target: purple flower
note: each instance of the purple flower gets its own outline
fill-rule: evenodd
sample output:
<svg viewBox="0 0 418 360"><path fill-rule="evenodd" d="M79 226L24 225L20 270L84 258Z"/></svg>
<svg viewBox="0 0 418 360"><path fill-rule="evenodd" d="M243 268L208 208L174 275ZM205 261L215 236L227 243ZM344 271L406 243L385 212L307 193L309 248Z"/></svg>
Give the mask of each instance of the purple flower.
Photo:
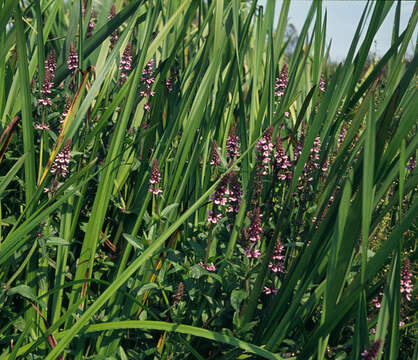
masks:
<svg viewBox="0 0 418 360"><path fill-rule="evenodd" d="M373 298L372 301L376 309L379 309L381 307L381 303L380 299L383 297L384 293L384 289L383 285L382 285L379 291L378 295Z"/></svg>
<svg viewBox="0 0 418 360"><path fill-rule="evenodd" d="M154 159L154 160L149 181L150 184L149 191L150 192L156 195L157 195L163 192L158 186L161 180L161 175L158 168L158 163L157 159Z"/></svg>
<svg viewBox="0 0 418 360"><path fill-rule="evenodd" d="M59 120L59 123L63 124L66 117L70 108L71 104L71 98L67 98L67 101L63 112L62 115Z"/></svg>
<svg viewBox="0 0 418 360"><path fill-rule="evenodd" d="M45 60L45 69L47 69L50 73L53 79L56 66L56 57L55 50L52 50L49 57Z"/></svg>
<svg viewBox="0 0 418 360"><path fill-rule="evenodd" d="M221 160L218 153L219 147L218 149L216 141L215 139L212 143L211 154L211 158L210 165L215 166L219 165L221 161Z"/></svg>
<svg viewBox="0 0 418 360"><path fill-rule="evenodd" d="M282 97L284 94L287 87L288 81L288 69L287 64L284 64L281 72L279 77L276 79L275 92L275 96L278 97ZM280 100L278 100L278 103L280 103Z"/></svg>
<svg viewBox="0 0 418 360"><path fill-rule="evenodd" d="M210 200L216 205L225 205L227 201L227 197L228 185L230 175L229 173L224 176L223 177L217 186L214 193L211 197Z"/></svg>
<svg viewBox="0 0 418 360"><path fill-rule="evenodd" d="M112 33L110 39L110 49L113 49L116 44L118 40L118 31L116 28ZM109 20L110 20L116 16L116 9L114 3L111 8L110 12L107 18Z"/></svg>
<svg viewBox="0 0 418 360"><path fill-rule="evenodd" d="M45 96L45 97L51 94L51 90L53 85L53 81L54 73L52 72L50 72L49 68L46 68L45 70L45 74L41 90L40 89L41 94Z"/></svg>
<svg viewBox="0 0 418 360"><path fill-rule="evenodd" d="M280 180L292 179L292 172L289 170L292 166L288 156L285 151L282 140L279 135L276 139L274 158L274 168L277 175Z"/></svg>
<svg viewBox="0 0 418 360"><path fill-rule="evenodd" d="M217 206L214 206L214 210L210 211L209 210L208 217L208 221L213 224L216 224L222 218L222 214L217 212Z"/></svg>
<svg viewBox="0 0 418 360"><path fill-rule="evenodd" d="M48 130L51 128L48 125L44 124L35 124L34 127L36 130Z"/></svg>
<svg viewBox="0 0 418 360"><path fill-rule="evenodd" d="M267 295L274 294L278 292L278 289L272 288L270 288L266 286L264 286L264 293Z"/></svg>
<svg viewBox="0 0 418 360"><path fill-rule="evenodd" d="M252 245L250 249L244 249L244 250L246 254L247 258L251 259L252 258L259 258L261 255L261 251L258 249L251 249L255 246Z"/></svg>
<svg viewBox="0 0 418 360"><path fill-rule="evenodd" d="M168 92L174 91L173 90L173 81L171 77L170 78L166 80L166 85Z"/></svg>
<svg viewBox="0 0 418 360"><path fill-rule="evenodd" d="M145 89L140 91L140 95L146 97L146 103L144 106L144 110L148 112L151 110L150 104L149 101L151 96L152 98L155 94L152 90L152 86L155 81L154 74L154 60L152 57L145 66L142 72L142 76L141 81L142 85L145 86Z"/></svg>
<svg viewBox="0 0 418 360"><path fill-rule="evenodd" d="M284 257L285 259L284 252L285 250L280 240L278 240L273 251L272 262L271 260L268 266L273 273L284 273L285 269L284 268Z"/></svg>
<svg viewBox="0 0 418 360"><path fill-rule="evenodd" d="M47 106L51 106L52 104L51 100L48 98L43 98L41 99L37 99L38 104L40 105Z"/></svg>
<svg viewBox="0 0 418 360"><path fill-rule="evenodd" d="M408 165L407 169L411 172L416 168L416 156L414 153L413 157L412 155L409 161Z"/></svg>
<svg viewBox="0 0 418 360"><path fill-rule="evenodd" d="M65 178L67 176L69 172L70 154L72 143L71 139L69 139L62 149L57 155L55 158L54 162L51 167L51 173L57 176L62 176L60 177Z"/></svg>
<svg viewBox="0 0 418 360"><path fill-rule="evenodd" d="M260 208L256 207L252 211L249 216L250 220L250 225L248 229L248 232L249 240L254 243L258 242L261 240L261 236L259 235L263 234L263 230L261 226L261 217Z"/></svg>
<svg viewBox="0 0 418 360"><path fill-rule="evenodd" d="M131 69L132 56L131 53L131 43L128 43L124 51L121 59L119 65L119 70L121 70L121 71L120 78L121 76L120 83L122 84L126 81L128 73Z"/></svg>
<svg viewBox="0 0 418 360"><path fill-rule="evenodd" d="M362 357L360 358L363 360L373 360L377 358L382 341L379 339L377 340L372 342L369 349L368 350L364 350L361 354Z"/></svg>
<svg viewBox="0 0 418 360"><path fill-rule="evenodd" d="M256 163L258 168L258 172L262 175L268 175L269 169L269 164L271 161L271 154L273 150L272 138L273 128L271 125L266 131L264 135L257 143L256 149L257 151L257 158Z"/></svg>
<svg viewBox="0 0 418 360"><path fill-rule="evenodd" d="M152 85L153 84L155 80L154 75L154 60L152 57L147 63L144 68L142 72L141 82L144 85L147 90L151 89ZM146 91L144 91L140 94L144 96L145 95L149 93Z"/></svg>
<svg viewBox="0 0 418 360"><path fill-rule="evenodd" d="M199 265L204 269L210 272L212 272L216 271L216 268L214 264L212 263L208 265L203 263L204 262L199 262Z"/></svg>
<svg viewBox="0 0 418 360"><path fill-rule="evenodd" d="M321 92L325 92L326 91L325 87L325 83L324 76L325 75L321 74L319 85L319 89Z"/></svg>
<svg viewBox="0 0 418 360"><path fill-rule="evenodd" d="M44 67L45 69L43 82L41 87L40 92L43 98L37 99L38 105L49 106L53 104L48 96L52 93L51 92L53 86L53 82L54 74L56 66L55 55L55 51L52 51L49 57L45 60Z"/></svg>
<svg viewBox="0 0 418 360"><path fill-rule="evenodd" d="M95 24L94 19L95 14L94 13L94 9L92 9L88 25L87 32L87 38L90 38L92 36L94 29Z"/></svg>
<svg viewBox="0 0 418 360"><path fill-rule="evenodd" d="M412 278L412 274L411 269L410 262L408 258L405 258L405 259L403 263L401 276L400 287L401 294L405 297L407 301L411 301L411 297L413 290L413 285L411 280Z"/></svg>
<svg viewBox="0 0 418 360"><path fill-rule="evenodd" d="M230 172L229 188L227 192L228 196L228 205L227 212L232 213L238 213L240 207L242 194L241 186L239 180L237 172Z"/></svg>
<svg viewBox="0 0 418 360"><path fill-rule="evenodd" d="M345 123L343 123L339 134L338 136L337 143L337 150L341 147L343 143L347 133L346 127Z"/></svg>
<svg viewBox="0 0 418 360"><path fill-rule="evenodd" d="M78 56L73 43L70 43L70 48L69 55L67 61L67 68L70 70L74 70L78 68Z"/></svg>
<svg viewBox="0 0 418 360"><path fill-rule="evenodd" d="M45 187L43 190L44 193L49 193L53 194L58 190L59 186L59 182L54 178L53 178L49 187Z"/></svg>
<svg viewBox="0 0 418 360"><path fill-rule="evenodd" d="M230 130L226 143L226 156L228 160L232 160L236 157L240 157L240 145L239 138L236 134L236 130L234 125Z"/></svg>
<svg viewBox="0 0 418 360"><path fill-rule="evenodd" d="M319 169L320 167L319 161L320 157L319 155L321 146L321 141L319 136L314 139L313 147L311 149L308 160L304 165L303 176L299 178L300 185L298 186L299 190L305 189L303 183L305 182L309 183L313 181L313 173L315 169ZM324 164L324 173L328 169L326 164Z"/></svg>

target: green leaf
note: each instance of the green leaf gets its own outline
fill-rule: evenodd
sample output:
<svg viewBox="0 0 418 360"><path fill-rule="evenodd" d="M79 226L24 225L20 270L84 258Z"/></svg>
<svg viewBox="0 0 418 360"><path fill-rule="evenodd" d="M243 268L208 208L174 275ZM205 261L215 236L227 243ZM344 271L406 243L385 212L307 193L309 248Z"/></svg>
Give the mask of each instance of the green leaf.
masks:
<svg viewBox="0 0 418 360"><path fill-rule="evenodd" d="M131 234L123 233L122 235L128 242L130 244L135 248L141 251L143 251L144 247L143 243L138 239L136 237L129 235Z"/></svg>
<svg viewBox="0 0 418 360"><path fill-rule="evenodd" d="M241 303L247 298L248 298L248 294L247 292L243 290L238 290L236 289L231 292L231 304L235 311L239 312Z"/></svg>

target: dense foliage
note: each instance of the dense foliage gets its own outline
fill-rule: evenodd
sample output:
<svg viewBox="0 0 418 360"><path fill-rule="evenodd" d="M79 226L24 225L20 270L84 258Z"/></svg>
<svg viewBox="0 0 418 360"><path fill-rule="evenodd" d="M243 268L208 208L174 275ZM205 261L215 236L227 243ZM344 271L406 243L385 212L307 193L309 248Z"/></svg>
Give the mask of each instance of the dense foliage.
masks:
<svg viewBox="0 0 418 360"><path fill-rule="evenodd" d="M333 67L328 62L329 45L325 43L327 17L320 0L313 2L301 32L293 39L286 30L290 1L283 2L275 24L275 0L268 0L264 9L257 1L131 0L34 0L30 1L2 0L0 4L0 305L0 359L287 359L410 359L417 356L416 299L414 295L418 174L416 169L417 55L405 57L418 20L416 5L405 30L399 27L401 1L367 2L345 61ZM391 47L381 59L367 60L374 37L392 6L396 9Z"/></svg>

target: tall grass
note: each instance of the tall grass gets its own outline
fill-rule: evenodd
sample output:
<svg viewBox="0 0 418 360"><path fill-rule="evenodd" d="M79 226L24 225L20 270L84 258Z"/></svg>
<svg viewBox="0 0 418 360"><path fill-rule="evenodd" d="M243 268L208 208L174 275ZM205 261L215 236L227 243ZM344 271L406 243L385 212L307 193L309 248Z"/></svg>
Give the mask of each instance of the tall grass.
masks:
<svg viewBox="0 0 418 360"><path fill-rule="evenodd" d="M329 45L325 42L327 15L320 0L312 3L292 54L285 50L290 41L285 35L290 1L284 1L275 26L275 1L267 0L265 9L255 1L127 0L22 1L0 0L0 282L0 359L199 359L290 358L307 359L412 358L416 352L416 301L413 295L418 178L415 163L418 140L416 133L416 74L418 56L405 57L418 20L417 4L405 29L399 29L401 1L367 2L344 62L334 66L328 62ZM393 5L396 9L390 50L380 59L368 60L373 39Z"/></svg>

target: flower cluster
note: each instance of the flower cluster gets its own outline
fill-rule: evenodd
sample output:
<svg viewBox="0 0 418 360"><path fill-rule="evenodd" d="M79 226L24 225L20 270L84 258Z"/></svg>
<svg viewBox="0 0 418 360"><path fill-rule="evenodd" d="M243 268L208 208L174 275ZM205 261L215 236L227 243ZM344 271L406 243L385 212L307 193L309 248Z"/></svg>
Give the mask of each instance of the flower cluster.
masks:
<svg viewBox="0 0 418 360"><path fill-rule="evenodd" d="M56 67L56 57L55 50L52 50L49 56L45 61L45 70L48 70L51 74L51 75L53 79L54 75Z"/></svg>
<svg viewBox="0 0 418 360"><path fill-rule="evenodd" d="M67 176L69 172L70 154L72 143L71 139L69 139L62 149L57 155L51 167L51 173L57 176L62 176L60 177L64 178Z"/></svg>
<svg viewBox="0 0 418 360"><path fill-rule="evenodd" d="M306 190L305 186L313 181L313 172L320 167L324 172L328 170L328 165L326 162L322 168L321 168L319 162L320 158L319 154L321 146L321 140L319 136L314 139L313 146L310 151L309 157L307 161L304 166L303 172L301 177L299 177L298 190Z"/></svg>
<svg viewBox="0 0 418 360"><path fill-rule="evenodd" d="M403 262L401 273L400 286L400 292L402 296L401 301L401 308L400 310L402 317L405 313L405 301L411 301L413 289L411 265L409 259L405 258ZM384 289L383 285L382 285L377 296L372 299L373 304L376 309L380 309L381 305L381 300L384 294ZM405 324L403 320L400 319L399 326L403 326ZM376 334L376 328L372 328L372 332Z"/></svg>
<svg viewBox="0 0 418 360"><path fill-rule="evenodd" d="M56 62L55 57L55 53L56 52L52 51L49 57L45 61L44 65L45 69L43 82L41 87L40 92L43 98L37 99L38 104L46 106L53 105L49 97L53 86L53 79L55 74Z"/></svg>
<svg viewBox="0 0 418 360"><path fill-rule="evenodd" d="M51 128L46 124L35 124L34 127L37 130L48 130Z"/></svg>
<svg viewBox="0 0 418 360"><path fill-rule="evenodd" d="M69 55L67 61L67 68L70 70L74 70L78 68L78 56L73 43L70 44L70 48Z"/></svg>
<svg viewBox="0 0 418 360"><path fill-rule="evenodd" d="M121 70L120 77L120 83L122 84L126 81L128 73L131 69L132 58L131 51L131 47L132 47L131 43L128 43L124 51L121 59L119 65L119 70Z"/></svg>
<svg viewBox="0 0 418 360"><path fill-rule="evenodd" d="M400 286L400 290L403 295L407 301L411 301L411 296L413 289L413 285L411 279L412 279L412 275L410 263L408 258L405 258L404 262L403 263L401 277Z"/></svg>
<svg viewBox="0 0 418 360"><path fill-rule="evenodd" d="M219 205L225 205L227 201L228 184L229 180L229 174L226 174L221 180L217 186L215 192L211 197L210 199L214 204Z"/></svg>
<svg viewBox="0 0 418 360"><path fill-rule="evenodd" d="M66 117L70 108L71 104L71 98L67 98L67 101L63 112L59 120L59 123L62 124L63 124Z"/></svg>
<svg viewBox="0 0 418 360"><path fill-rule="evenodd" d="M273 293L274 294L278 292L278 289L272 288L270 288L266 286L264 286L264 292L267 296L268 295Z"/></svg>
<svg viewBox="0 0 418 360"><path fill-rule="evenodd" d="M210 165L215 166L219 165L221 161L220 156L219 158L218 150L220 149L217 145L217 143L215 139L212 144L211 152L211 156Z"/></svg>
<svg viewBox="0 0 418 360"><path fill-rule="evenodd" d="M376 309L380 309L381 305L381 301L380 300L383 296L384 292L383 294L383 285L379 291L378 296L377 296L372 299L372 301Z"/></svg>
<svg viewBox="0 0 418 360"><path fill-rule="evenodd" d="M159 188L159 184L161 180L161 175L158 168L158 162L155 158L152 166L151 173L149 181L150 184L149 191L150 192L156 195L157 195L163 192L163 190Z"/></svg>
<svg viewBox="0 0 418 360"><path fill-rule="evenodd" d="M154 60L155 59L151 58L146 65L142 72L142 75L141 82L145 87L145 89L140 92L140 95L146 97L146 103L144 106L144 110L148 112L151 110L150 103L149 104L150 98L151 96L152 98L155 94L152 90L152 85L155 81L154 74Z"/></svg>
<svg viewBox="0 0 418 360"><path fill-rule="evenodd" d="M236 134L236 130L233 126L230 130L226 143L226 154L227 160L235 160L233 159L240 156L240 145L239 138Z"/></svg>
<svg viewBox="0 0 418 360"><path fill-rule="evenodd" d="M241 202L242 195L242 191L237 172L233 171L235 172L231 172L230 176L229 185L229 189L227 190L228 198L228 203L227 212L237 214L239 210Z"/></svg>
<svg viewBox="0 0 418 360"><path fill-rule="evenodd" d="M284 273L284 264L283 262L285 257L284 254L285 249L280 240L278 240L275 245L275 247L273 251L272 261L268 265L270 269L273 273Z"/></svg>
<svg viewBox="0 0 418 360"><path fill-rule="evenodd" d="M320 78L319 85L319 89L321 92L325 92L326 91L325 87L325 83L324 76L322 73Z"/></svg>
<svg viewBox="0 0 418 360"><path fill-rule="evenodd" d="M203 262L199 262L199 265L204 269L210 272L212 272L216 271L216 267L215 266L213 263L209 264L204 264Z"/></svg>
<svg viewBox="0 0 418 360"><path fill-rule="evenodd" d="M345 123L344 122L341 128L339 135L338 133L337 146L337 150L341 147L343 143L347 133L347 131Z"/></svg>
<svg viewBox="0 0 418 360"><path fill-rule="evenodd" d="M284 263L285 256L284 255L284 251L285 251L284 247L281 242L279 238L275 245L273 252L272 260L270 261L268 266L269 268L273 273L276 277L279 273L283 273L285 272ZM264 293L268 295L273 293L273 294L278 292L278 289L277 289L273 287L264 286Z"/></svg>
<svg viewBox="0 0 418 360"><path fill-rule="evenodd" d="M95 14L94 13L94 9L92 9L91 12L90 18L88 24L87 33L86 37L89 38L92 36L94 29L95 25L94 18Z"/></svg>
<svg viewBox="0 0 418 360"><path fill-rule="evenodd" d="M292 177L292 172L290 171L291 165L289 158L284 149L282 140L279 135L276 139L274 158L274 166L275 172L280 180L286 180L286 179L290 180Z"/></svg>
<svg viewBox="0 0 418 360"><path fill-rule="evenodd" d="M118 40L118 31L116 28L112 33L110 39L110 49L113 49L116 44ZM113 3L109 14L107 18L109 20L113 19L116 15L116 9L114 4Z"/></svg>
<svg viewBox="0 0 418 360"><path fill-rule="evenodd" d="M318 230L321 223L327 214L329 209L332 205L335 199L333 195L328 199L328 201L327 205L319 219L318 221L317 217L313 217L312 220L313 223L316 223L315 228L317 230ZM335 195L335 190L334 193Z"/></svg>
<svg viewBox="0 0 418 360"><path fill-rule="evenodd" d="M208 221L213 224L215 224L222 218L221 207L225 207L226 212L234 215L238 213L240 207L242 194L241 186L239 180L238 173L234 171L227 174L221 179L210 199L213 204L212 210L208 214Z"/></svg>
<svg viewBox="0 0 418 360"><path fill-rule="evenodd" d="M166 81L166 85L168 92L172 92L173 90L173 81L172 77L169 77Z"/></svg>
<svg viewBox="0 0 418 360"><path fill-rule="evenodd" d="M208 217L208 221L213 224L216 224L222 217L219 207L221 205L226 205L227 201L228 185L230 175L226 174L220 181L210 199L214 203L213 207L211 211L209 211Z"/></svg>
<svg viewBox="0 0 418 360"><path fill-rule="evenodd" d="M276 79L275 92L275 96L278 97L277 104L280 104L281 97L283 96L287 87L289 79L288 76L288 68L287 64L284 64L281 72L279 77ZM287 118L289 117L289 113L287 110L284 114Z"/></svg>
<svg viewBox="0 0 418 360"><path fill-rule="evenodd" d="M297 144L293 149L293 161L296 166L296 164L302 152L304 141L305 136L304 132L304 128L302 127L299 140Z"/></svg>
<svg viewBox="0 0 418 360"><path fill-rule="evenodd" d="M275 96L281 98L284 94L289 80L288 75L288 68L287 64L284 64L281 72L279 77L276 79L275 92ZM280 103L280 99L279 98L278 103Z"/></svg>
<svg viewBox="0 0 418 360"><path fill-rule="evenodd" d="M250 215L250 220L251 222L248 230L249 240L253 242L254 243L259 242L261 239L260 235L264 232L261 226L261 216L260 208L256 207L258 208L253 209L252 213Z"/></svg>
<svg viewBox="0 0 418 360"><path fill-rule="evenodd" d="M407 169L411 172L416 168L416 155L414 154L410 159L408 163Z"/></svg>
<svg viewBox="0 0 418 360"><path fill-rule="evenodd" d="M262 215L259 207L255 207L252 212L246 215L250 218L250 224L248 230L248 238L250 242L248 247L244 249L245 253L248 258L257 258L261 256L261 251L258 249L256 249L257 243L261 242L261 235L264 232L261 225L261 219Z"/></svg>
<svg viewBox="0 0 418 360"><path fill-rule="evenodd" d="M272 137L273 132L273 128L271 125L266 131L264 135L257 143L256 149L257 151L257 158L256 163L257 161L258 172L261 172L261 175L268 175L269 170L269 166L271 159L271 154L273 150Z"/></svg>
<svg viewBox="0 0 418 360"><path fill-rule="evenodd" d="M54 194L58 189L60 184L59 183L54 177L51 181L50 186L44 188L43 191L45 193L49 193Z"/></svg>
<svg viewBox="0 0 418 360"><path fill-rule="evenodd" d="M361 354L361 359L364 360L373 360L377 358L379 351L380 348L382 343L380 339L377 340L372 342L369 349L368 350L364 350Z"/></svg>

